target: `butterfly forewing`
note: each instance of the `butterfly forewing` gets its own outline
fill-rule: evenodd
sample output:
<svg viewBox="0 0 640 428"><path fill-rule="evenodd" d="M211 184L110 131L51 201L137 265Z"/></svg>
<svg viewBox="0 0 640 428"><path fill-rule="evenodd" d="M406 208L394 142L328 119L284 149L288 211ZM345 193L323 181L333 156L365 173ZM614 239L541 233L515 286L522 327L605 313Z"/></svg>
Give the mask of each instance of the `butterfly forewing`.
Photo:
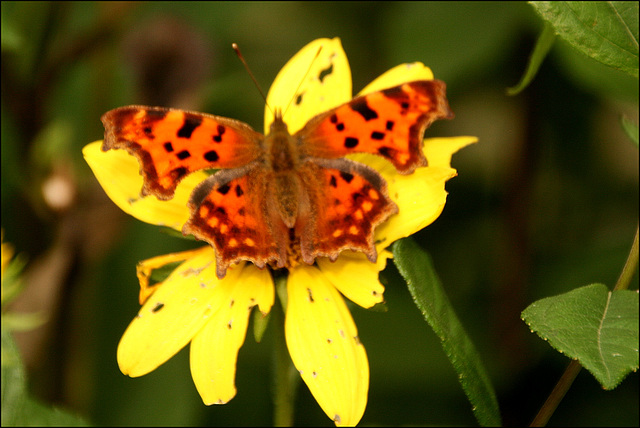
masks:
<svg viewBox="0 0 640 428"><path fill-rule="evenodd" d="M358 152L376 154L388 159L402 173L411 173L416 167L426 165L426 160L422 151L422 138L425 130L434 120L453 117L448 105L445 94L445 84L437 79L412 82L355 98L350 102L315 117L296 135L307 154L312 157L335 158Z"/></svg>
<svg viewBox="0 0 640 428"><path fill-rule="evenodd" d="M103 115L102 120L105 127L104 151L111 149L125 149L138 158L144 180L142 195L152 194L161 199L171 199L180 180L190 173L201 169L216 168L230 168L246 165L260 156L260 142L263 136L244 123L222 117L157 107L129 106L112 110Z"/></svg>

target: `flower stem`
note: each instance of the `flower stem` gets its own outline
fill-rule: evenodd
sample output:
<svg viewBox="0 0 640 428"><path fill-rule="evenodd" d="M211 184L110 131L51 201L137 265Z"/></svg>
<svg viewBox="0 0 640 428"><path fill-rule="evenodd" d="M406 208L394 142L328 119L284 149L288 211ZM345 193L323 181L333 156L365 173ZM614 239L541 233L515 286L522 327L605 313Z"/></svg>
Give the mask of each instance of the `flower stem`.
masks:
<svg viewBox="0 0 640 428"><path fill-rule="evenodd" d="M277 301L272 311L272 323L274 328L273 381L274 421L274 426L287 427L293 426L294 420L294 402L296 390L300 379L297 372L294 367L287 349L284 331L284 312L286 309L286 276L276 276L275 283L277 295L282 297L275 300Z"/></svg>
<svg viewBox="0 0 640 428"><path fill-rule="evenodd" d="M532 427L538 427L545 426L582 368L580 364L577 360L572 360L536 416L530 425ZM622 270L622 272L613 290L618 290L627 289L638 265L639 253L639 231L637 227L634 240L626 262Z"/></svg>
<svg viewBox="0 0 640 428"><path fill-rule="evenodd" d="M577 376L582 368L580 364L577 360L572 360L536 416L530 425L532 427L540 427L545 426Z"/></svg>
<svg viewBox="0 0 640 428"><path fill-rule="evenodd" d="M624 266L620 276L613 290L620 290L627 289L632 279L636 269L638 265L639 257L639 230L637 226L635 237L627 260Z"/></svg>

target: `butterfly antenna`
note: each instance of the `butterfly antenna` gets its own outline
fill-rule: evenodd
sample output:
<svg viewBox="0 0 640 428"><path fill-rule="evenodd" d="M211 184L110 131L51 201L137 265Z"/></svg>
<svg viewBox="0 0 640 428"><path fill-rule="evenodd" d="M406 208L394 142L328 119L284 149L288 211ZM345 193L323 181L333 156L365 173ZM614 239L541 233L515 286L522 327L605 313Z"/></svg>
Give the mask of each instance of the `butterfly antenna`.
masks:
<svg viewBox="0 0 640 428"><path fill-rule="evenodd" d="M266 97L257 80L253 74L251 70L243 56L240 50L238 45L236 43L232 43L232 47L241 62L242 62L250 77L266 104L269 109L273 115L273 111L267 102Z"/></svg>
<svg viewBox="0 0 640 428"><path fill-rule="evenodd" d="M297 88L282 115L284 117L286 113L291 105L293 101L297 96L298 92L305 80L308 74L309 74L314 63L319 56L322 49L322 46L320 46L317 51L308 68L304 75L300 81Z"/></svg>

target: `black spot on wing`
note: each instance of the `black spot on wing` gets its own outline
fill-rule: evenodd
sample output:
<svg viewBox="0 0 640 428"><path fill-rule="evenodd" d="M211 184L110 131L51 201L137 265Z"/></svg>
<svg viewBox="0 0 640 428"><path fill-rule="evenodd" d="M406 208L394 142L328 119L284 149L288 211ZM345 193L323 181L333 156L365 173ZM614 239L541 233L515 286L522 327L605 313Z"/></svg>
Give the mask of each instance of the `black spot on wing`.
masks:
<svg viewBox="0 0 640 428"><path fill-rule="evenodd" d="M219 157L216 151L214 150L210 150L204 154L204 157L207 161L212 162L219 160Z"/></svg>
<svg viewBox="0 0 640 428"><path fill-rule="evenodd" d="M337 115L334 112L330 118L330 122L335 125L337 131L343 131L345 128L345 126L343 122L339 122Z"/></svg>
<svg viewBox="0 0 640 428"><path fill-rule="evenodd" d="M342 172L341 170L340 175L344 181L345 180L348 184L349 183L353 180L354 176L351 174L346 172Z"/></svg>
<svg viewBox="0 0 640 428"><path fill-rule="evenodd" d="M369 107L366 101L366 98L362 97L354 101L349 105L351 109L361 115L366 121L367 121L379 118L377 112Z"/></svg>
<svg viewBox="0 0 640 428"><path fill-rule="evenodd" d="M359 143L359 140L356 138L350 137L346 137L345 139L344 146L347 148L352 148L356 147Z"/></svg>
<svg viewBox="0 0 640 428"><path fill-rule="evenodd" d="M381 146L383 147L378 148L378 153L383 156L388 158L392 158L394 154L395 150L391 148L386 146Z"/></svg>
<svg viewBox="0 0 640 428"><path fill-rule="evenodd" d="M222 125L218 125L217 128L217 134L214 134L212 137L213 141L217 143L219 143L222 141L222 137L226 130L226 128Z"/></svg>
<svg viewBox="0 0 640 428"><path fill-rule="evenodd" d="M152 123L158 121L163 120L166 116L168 112L165 110L147 110L145 120L147 120Z"/></svg>
<svg viewBox="0 0 640 428"><path fill-rule="evenodd" d="M171 176L176 180L178 180L187 175L190 172L184 167L178 167L171 171Z"/></svg>
<svg viewBox="0 0 640 428"><path fill-rule="evenodd" d="M177 136L181 138L191 138L192 133L200 126L202 122L202 118L191 114L185 114L184 122L181 128L177 131Z"/></svg>
<svg viewBox="0 0 640 428"><path fill-rule="evenodd" d="M354 192L351 196L352 199L356 206L360 205L363 198L364 198L364 194L361 192Z"/></svg>

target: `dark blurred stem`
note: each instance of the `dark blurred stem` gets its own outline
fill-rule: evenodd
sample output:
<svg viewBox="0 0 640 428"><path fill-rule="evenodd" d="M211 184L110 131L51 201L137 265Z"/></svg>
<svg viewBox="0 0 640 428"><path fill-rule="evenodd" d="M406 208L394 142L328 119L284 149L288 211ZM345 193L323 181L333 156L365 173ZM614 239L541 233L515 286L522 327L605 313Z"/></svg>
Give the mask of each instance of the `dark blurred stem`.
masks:
<svg viewBox="0 0 640 428"><path fill-rule="evenodd" d="M571 386L576 377L582 368L580 364L576 360L572 360L568 366L555 387L530 425L532 427L539 427L546 426L548 421Z"/></svg>
<svg viewBox="0 0 640 428"><path fill-rule="evenodd" d="M274 426L281 427L288 427L293 426L294 420L294 400L299 378L289 355L286 343L284 331L284 313L286 309L286 276L275 277L275 284L279 302L276 302L272 311L272 321L274 329L274 350L273 383L274 421Z"/></svg>
<svg viewBox="0 0 640 428"><path fill-rule="evenodd" d="M628 288L631 281L638 265L639 257L639 230L637 226L635 237L627 260L624 266L621 274L613 290L623 290Z"/></svg>
<svg viewBox="0 0 640 428"><path fill-rule="evenodd" d="M577 360L572 360L568 366L555 387L530 425L532 427L540 427L545 426L563 398L582 368ZM638 265L639 253L639 231L637 227L634 240L626 262L622 270L622 272L614 288L614 291L627 289Z"/></svg>

